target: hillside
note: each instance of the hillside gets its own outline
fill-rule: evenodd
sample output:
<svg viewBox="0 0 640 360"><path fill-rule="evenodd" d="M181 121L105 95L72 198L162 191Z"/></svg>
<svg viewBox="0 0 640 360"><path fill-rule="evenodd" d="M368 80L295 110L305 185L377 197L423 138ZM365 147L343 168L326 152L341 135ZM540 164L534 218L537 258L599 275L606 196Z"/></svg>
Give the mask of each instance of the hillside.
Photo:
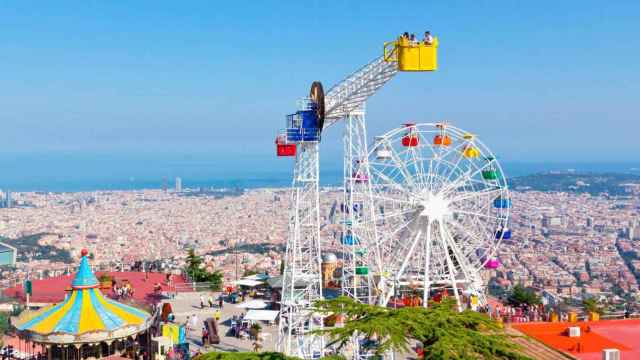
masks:
<svg viewBox="0 0 640 360"><path fill-rule="evenodd" d="M632 195L635 190L637 193L640 188L640 175L620 173L587 173L561 172L548 172L546 173L539 173L510 179L510 187L515 190L522 191L566 192L583 193L588 193L594 195L598 195L602 193L606 193L611 196L627 196Z"/></svg>

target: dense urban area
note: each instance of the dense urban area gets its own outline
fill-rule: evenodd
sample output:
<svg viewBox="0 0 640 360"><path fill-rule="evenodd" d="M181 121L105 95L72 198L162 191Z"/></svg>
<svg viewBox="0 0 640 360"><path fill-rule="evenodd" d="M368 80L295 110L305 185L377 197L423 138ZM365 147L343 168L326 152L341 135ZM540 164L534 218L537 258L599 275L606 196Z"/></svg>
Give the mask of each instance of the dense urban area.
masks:
<svg viewBox="0 0 640 360"><path fill-rule="evenodd" d="M203 256L209 270L222 270L227 282L251 270L278 274L287 233L289 194L286 189L222 190L166 190L153 190L64 193L25 192L11 194L11 204L0 210L0 235L4 243L17 249L16 268L4 266L1 286L8 287L20 283L28 274L32 278L42 278L71 272L81 249L88 249L94 266L105 269L127 269L137 264L155 264L166 271L183 269L189 247ZM484 274L494 295L499 295L516 284L534 288L549 302L570 298L578 299L588 294L621 304L637 296L640 276L640 182L633 178L608 176L610 190L598 180L605 177L593 175L577 177L573 174L556 174L557 184L540 183L541 176L518 178L513 193L512 238L503 242L498 252L502 266ZM323 240L328 248L335 246L340 235L339 206L343 194L339 188L324 188L322 194ZM538 191L536 187L557 188L560 182L566 191ZM603 192L580 191L595 186L586 181L596 181ZM573 179L573 185L567 185L567 179Z"/></svg>

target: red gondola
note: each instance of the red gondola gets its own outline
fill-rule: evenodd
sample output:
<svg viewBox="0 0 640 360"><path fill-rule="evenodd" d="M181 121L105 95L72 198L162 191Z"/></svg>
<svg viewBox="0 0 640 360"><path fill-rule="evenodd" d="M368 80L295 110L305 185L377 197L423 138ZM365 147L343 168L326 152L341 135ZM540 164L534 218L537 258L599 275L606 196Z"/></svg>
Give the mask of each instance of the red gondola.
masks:
<svg viewBox="0 0 640 360"><path fill-rule="evenodd" d="M419 138L415 130L415 124L413 123L407 123L403 125L408 128L407 132L404 137L403 135L402 141L402 145L406 147L413 147L418 146L419 142Z"/></svg>
<svg viewBox="0 0 640 360"><path fill-rule="evenodd" d="M287 142L286 137L287 136L281 135L280 135L276 137L276 141L275 142L277 150L277 156L281 157L294 156L296 155L296 144Z"/></svg>

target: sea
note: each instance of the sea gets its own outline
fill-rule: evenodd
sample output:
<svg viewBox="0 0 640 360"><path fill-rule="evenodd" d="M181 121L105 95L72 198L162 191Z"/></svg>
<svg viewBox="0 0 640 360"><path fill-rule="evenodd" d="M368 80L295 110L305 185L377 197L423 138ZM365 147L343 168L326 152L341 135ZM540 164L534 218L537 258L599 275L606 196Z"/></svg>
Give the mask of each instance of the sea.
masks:
<svg viewBox="0 0 640 360"><path fill-rule="evenodd" d="M0 187L1 191L25 192L32 191L55 192L80 192L106 190L128 190L174 188L176 179L180 177L184 188L242 188L246 189L287 187L291 184L293 159L268 156L217 154L124 154L102 153L61 153L47 154L0 154ZM499 160L507 177L524 176L540 172L565 171L605 173L631 173L640 175L640 163L572 162L519 162ZM342 158L321 158L321 186L339 186L342 182Z"/></svg>

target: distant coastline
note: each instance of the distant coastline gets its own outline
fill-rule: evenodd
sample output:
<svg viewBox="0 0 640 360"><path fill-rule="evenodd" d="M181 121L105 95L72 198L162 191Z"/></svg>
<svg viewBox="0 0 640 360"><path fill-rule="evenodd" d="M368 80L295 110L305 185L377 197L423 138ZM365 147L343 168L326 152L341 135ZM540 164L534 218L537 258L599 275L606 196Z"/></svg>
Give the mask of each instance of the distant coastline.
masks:
<svg viewBox="0 0 640 360"><path fill-rule="evenodd" d="M5 154L0 156L0 189L20 192L33 191L56 192L75 192L109 190L129 190L173 188L176 177L181 177L184 188L196 189L201 188L241 188L245 189L264 188L285 188L291 185L292 163L291 159L278 159L274 156L256 157L237 157L241 160L234 160L229 157L215 160L206 155L165 155L161 156L141 155L126 156L106 155L37 155L9 156ZM507 178L514 178L542 173L574 171L580 173L615 173L640 175L640 163L556 162L520 162L500 161ZM339 186L342 182L342 169L335 166L342 161L326 157L321 160L321 186Z"/></svg>

